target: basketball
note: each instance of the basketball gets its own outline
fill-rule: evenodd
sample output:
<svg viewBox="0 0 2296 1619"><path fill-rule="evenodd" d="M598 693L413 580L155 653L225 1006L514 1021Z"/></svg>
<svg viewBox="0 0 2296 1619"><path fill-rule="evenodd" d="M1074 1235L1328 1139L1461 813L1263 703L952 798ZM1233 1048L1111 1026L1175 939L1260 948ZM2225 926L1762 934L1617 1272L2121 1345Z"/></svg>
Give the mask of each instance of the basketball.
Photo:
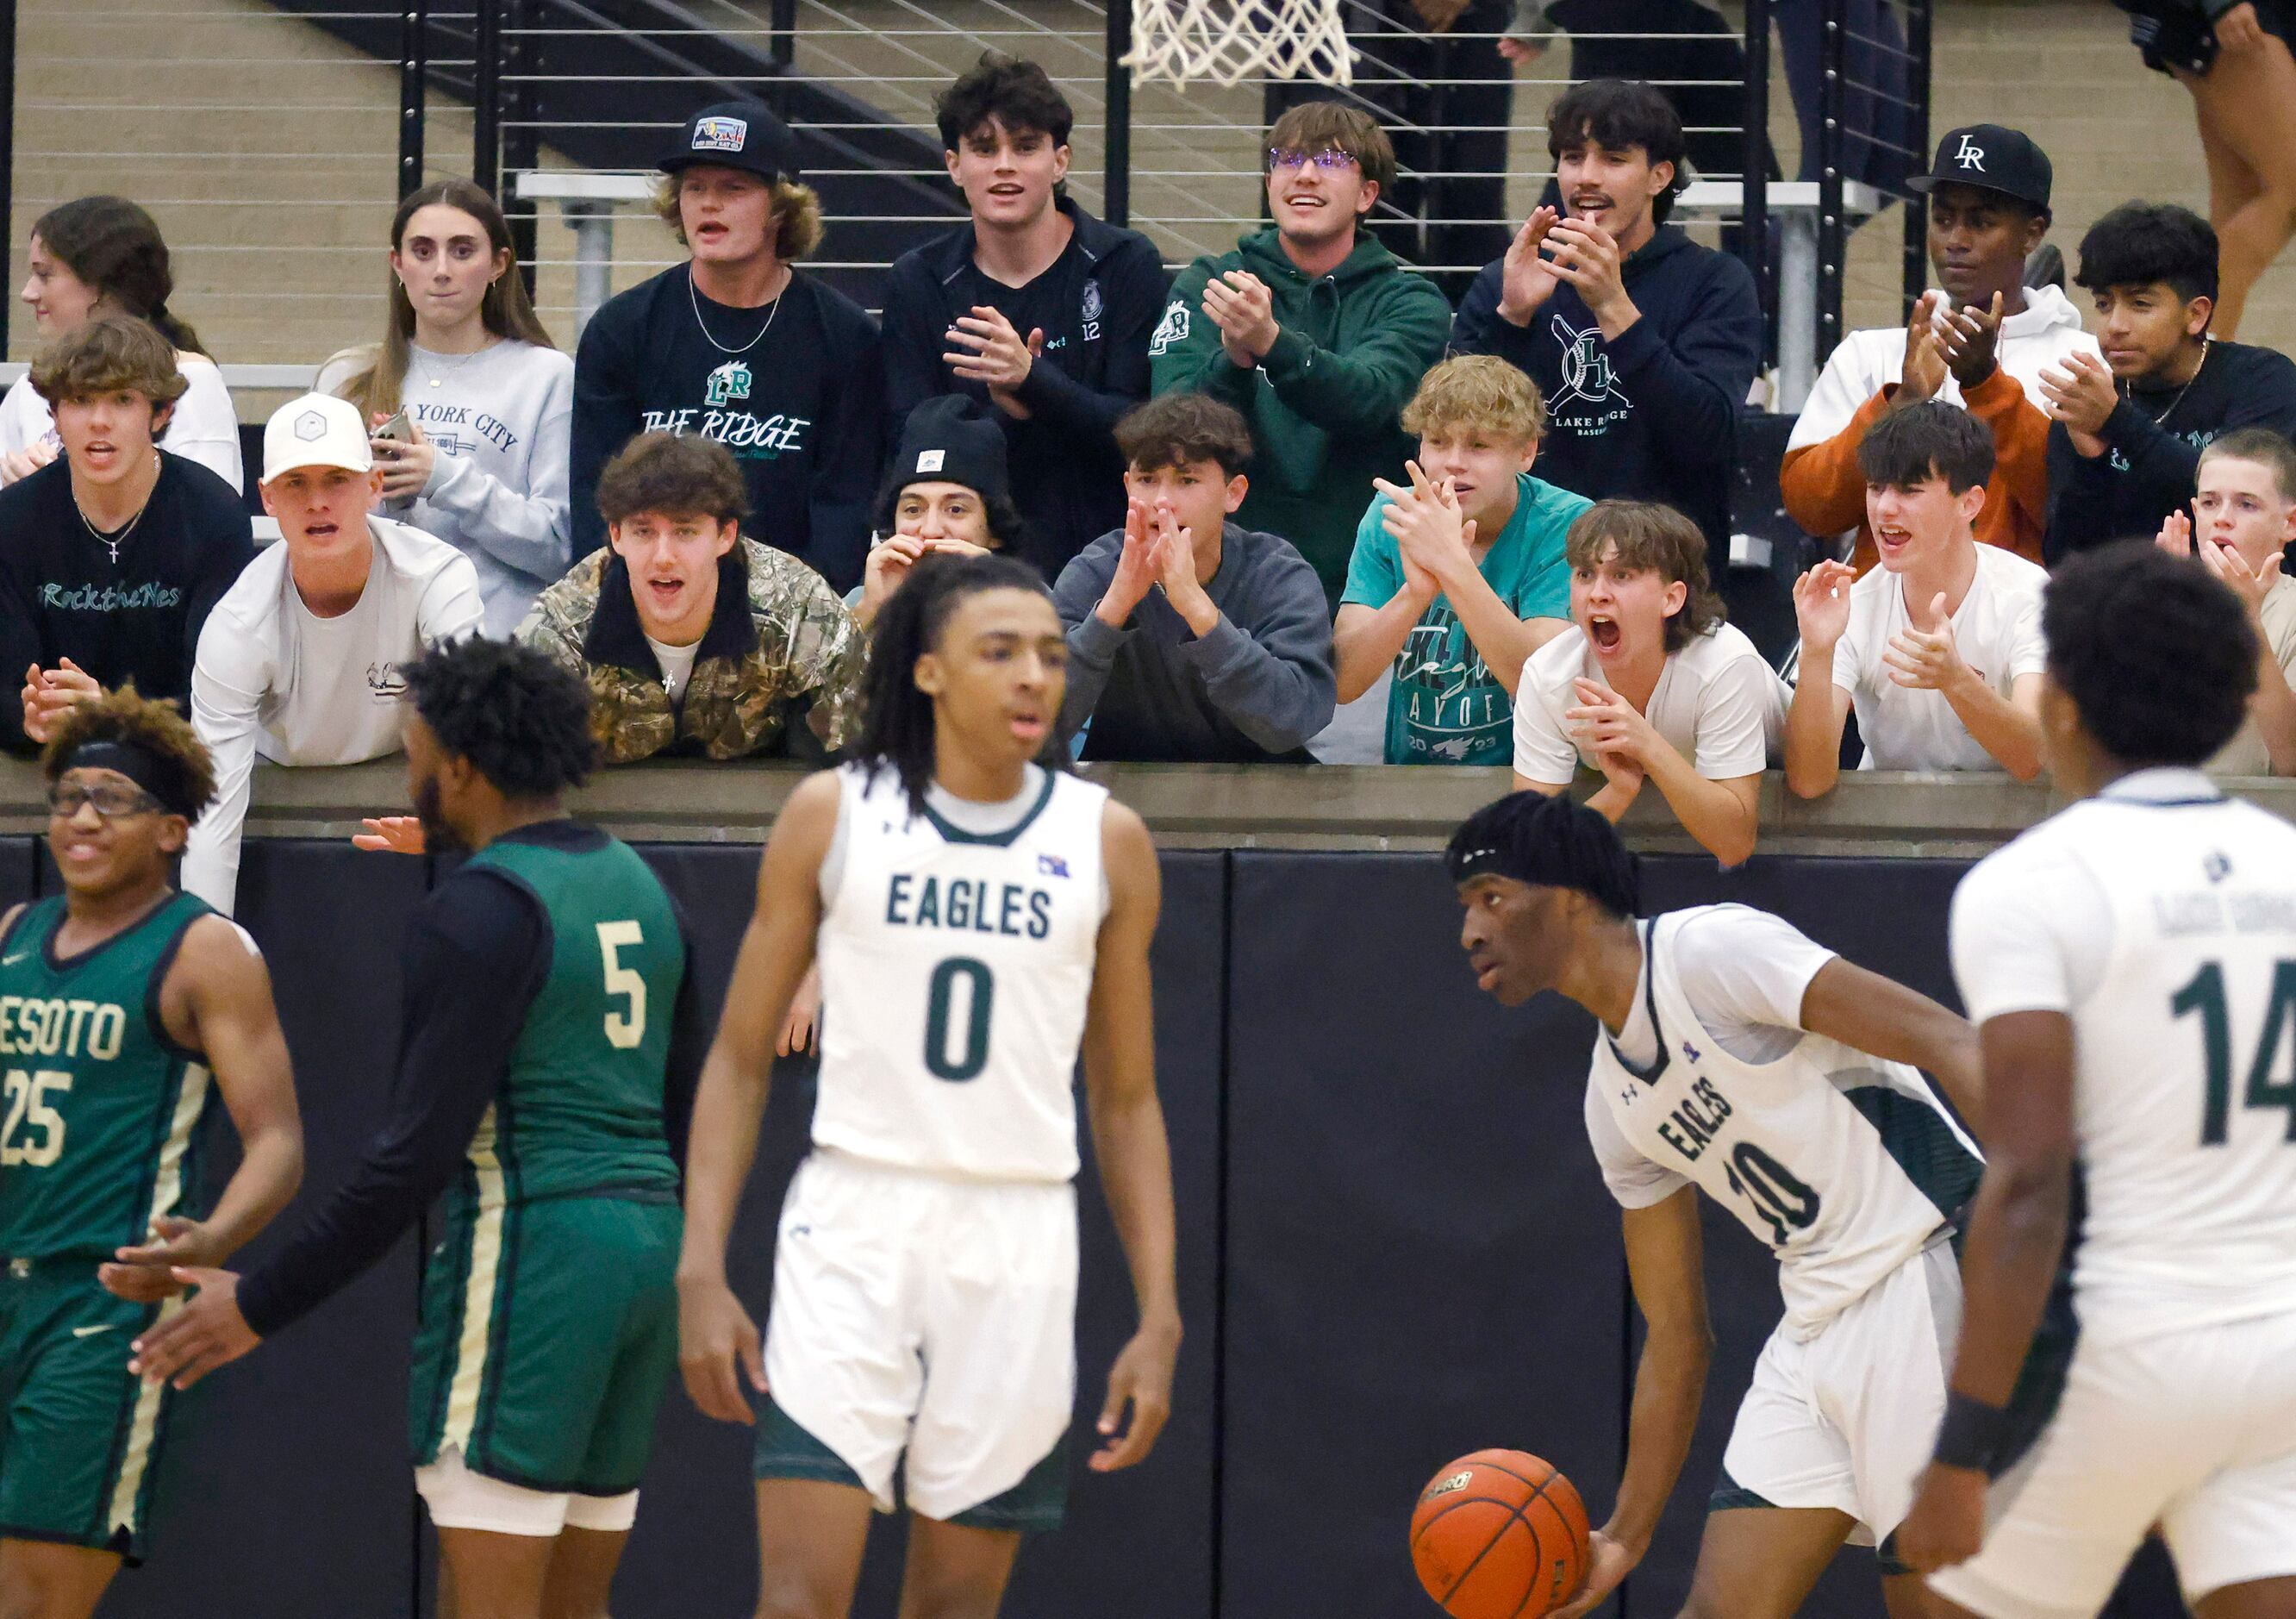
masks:
<svg viewBox="0 0 2296 1619"><path fill-rule="evenodd" d="M1455 1619L1537 1619L1563 1605L1581 1583L1587 1566L1589 1528L1585 1508L1573 1484L1549 1463L1524 1452L1494 1448L1472 1453L1442 1467L1421 1492L1412 1517L1411 1545L1414 1567L1426 1591Z"/></svg>

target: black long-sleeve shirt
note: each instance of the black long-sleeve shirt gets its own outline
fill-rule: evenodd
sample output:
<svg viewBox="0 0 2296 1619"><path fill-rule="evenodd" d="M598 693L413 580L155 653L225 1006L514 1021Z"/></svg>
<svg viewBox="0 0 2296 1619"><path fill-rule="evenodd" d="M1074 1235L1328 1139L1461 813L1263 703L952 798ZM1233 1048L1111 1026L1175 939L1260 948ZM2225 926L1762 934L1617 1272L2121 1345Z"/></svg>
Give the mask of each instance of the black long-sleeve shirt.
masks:
<svg viewBox="0 0 2296 1619"><path fill-rule="evenodd" d="M1075 227L1067 249L1040 275L1019 289L992 280L974 263L975 227L964 224L902 257L891 268L885 298L884 340L890 443L896 443L909 412L930 397L962 391L982 404L1004 432L1013 497L1028 530L1016 551L1051 579L1090 540L1121 523L1125 507L1122 461L1112 440L1117 418L1150 392L1149 341L1162 312L1168 284L1159 254L1145 236L1095 219L1065 200L1058 205ZM1025 340L1033 329L1045 333L1045 348L1016 396L1031 415L1012 418L990 401L986 385L957 379L941 358L954 349L944 334L976 304L996 308Z"/></svg>
<svg viewBox="0 0 2296 1619"><path fill-rule="evenodd" d="M1607 340L1574 287L1559 284L1523 328L1497 314L1504 278L1503 259L1484 267L1460 303L1450 337L1451 353L1496 355L1519 366L1538 385L1550 414L1547 435L1539 447L1536 473L1545 481L1595 500L1622 497L1671 504L1699 524L1712 555L1727 555L1736 419L1761 364L1763 324L1753 279L1739 259L1693 243L1677 226L1666 226L1622 263L1622 282L1641 316L1614 341Z"/></svg>
<svg viewBox="0 0 2296 1619"><path fill-rule="evenodd" d="M242 1277L236 1301L250 1328L266 1337L297 1321L374 1265L454 1179L488 1107L500 1093L529 1009L549 974L552 938L549 921L531 892L485 867L463 867L445 878L416 910L403 949L402 1038L390 1114L356 1172L273 1253ZM676 999L666 1074L665 1125L673 1153L681 1163L693 1091L710 1036L690 961ZM506 834L512 840L573 850L594 848L605 836L594 827L562 819Z"/></svg>
<svg viewBox="0 0 2296 1619"><path fill-rule="evenodd" d="M686 266L677 266L616 296L601 307L583 332L577 357L569 459L574 556L586 556L606 544L605 525L595 505L596 481L606 462L635 434L655 431L708 438L725 445L743 470L752 511L743 532L805 560L841 592L861 582L870 512L883 463L884 375L878 325L858 304L800 270L772 305L741 309L700 296Z"/></svg>
<svg viewBox="0 0 2296 1619"><path fill-rule="evenodd" d="M2043 559L2052 566L2070 555L2127 537L2153 537L2169 514L2185 509L2195 493L2199 458L2209 443L2236 429L2259 425L2296 439L2296 363L2275 349L2220 340L2211 341L2200 369L2184 389L2128 387L2103 429L2106 452L2094 458L2079 455L2062 424L2051 423L2047 446L2048 510Z"/></svg>
<svg viewBox="0 0 2296 1619"><path fill-rule="evenodd" d="M142 695L187 702L197 641L209 612L255 555L249 517L238 492L203 465L161 450L160 473L141 516L105 539L91 531L73 497L68 463L62 457L0 491L0 667L12 691L29 664L53 670L66 656L108 688L133 679ZM0 747L28 749L20 703L0 699Z"/></svg>

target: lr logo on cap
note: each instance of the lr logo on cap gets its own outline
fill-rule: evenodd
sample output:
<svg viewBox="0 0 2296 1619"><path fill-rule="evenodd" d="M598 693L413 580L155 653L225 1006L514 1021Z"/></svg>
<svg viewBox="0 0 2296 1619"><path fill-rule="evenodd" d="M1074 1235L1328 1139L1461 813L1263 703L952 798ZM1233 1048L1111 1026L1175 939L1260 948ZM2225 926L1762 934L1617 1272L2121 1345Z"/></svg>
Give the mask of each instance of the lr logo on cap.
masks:
<svg viewBox="0 0 2296 1619"><path fill-rule="evenodd" d="M292 428L298 440L307 442L316 441L324 436L327 425L325 416L316 409L303 413L296 420Z"/></svg>
<svg viewBox="0 0 2296 1619"><path fill-rule="evenodd" d="M708 374L705 386L705 399L708 406L717 407L735 400L746 400L750 397L752 380L750 367L742 360L733 360L718 366Z"/></svg>
<svg viewBox="0 0 2296 1619"><path fill-rule="evenodd" d="M1980 173L1985 172L1984 162L1985 152L1968 134L1964 134L1954 158L1964 169Z"/></svg>
<svg viewBox="0 0 2296 1619"><path fill-rule="evenodd" d="M744 149L748 123L744 119L724 116L711 116L697 120L690 148L697 152L739 152Z"/></svg>

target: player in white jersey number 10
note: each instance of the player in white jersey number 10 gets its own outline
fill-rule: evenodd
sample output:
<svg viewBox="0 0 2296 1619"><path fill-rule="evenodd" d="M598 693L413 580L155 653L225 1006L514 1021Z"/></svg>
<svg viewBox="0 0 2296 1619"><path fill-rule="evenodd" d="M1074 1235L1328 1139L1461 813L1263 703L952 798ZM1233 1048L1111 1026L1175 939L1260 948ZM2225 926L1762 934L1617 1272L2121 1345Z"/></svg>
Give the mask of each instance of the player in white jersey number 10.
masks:
<svg viewBox="0 0 2296 1619"><path fill-rule="evenodd" d="M2199 769L2242 726L2263 651L2236 596L2195 563L2130 541L2077 558L2054 575L2045 596L2042 732L2054 785L2076 802L1980 863L1956 890L1951 922L1955 972L1983 1048L1988 1165L1970 1220L1964 1264L1966 1302L1947 1415L1901 1540L1907 1558L1928 1572L1935 1615L1996 1619L2084 1619L2099 1612L2140 1541L2157 1524L2199 1619L2296 1619L2296 827L2225 795Z"/></svg>
<svg viewBox="0 0 2296 1619"><path fill-rule="evenodd" d="M1595 1533L1587 1582L1556 1619L1573 1619L1600 1606L1644 1555L1683 1466L1696 1423L1710 1355L1697 1191L1701 1188L1776 1253L1784 1311L1741 1402L1710 1509L1685 1619L1790 1619L1844 1542L1879 1545L1892 1619L1917 1619L1923 1593L1890 1547L1945 1405L1945 1349L1959 1317L1953 1231L1980 1171L1974 1146L1918 1071L1929 1070L1966 1113L1976 1108L1977 1047L1964 1021L1917 992L1846 962L1770 914L1725 904L1641 918L1636 863L1603 816L1567 798L1520 793L1479 810L1454 835L1447 860L1464 912L1461 940L1482 989L1510 1007L1552 989L1600 1020L1584 1110L1595 1155L1622 1214L1629 1284L1648 1330L1636 1376L1626 1460L1611 1517Z"/></svg>
<svg viewBox="0 0 2296 1619"><path fill-rule="evenodd" d="M689 1393L708 1415L754 1425L764 1619L845 1619L852 1600L872 1508L892 1508L897 1478L912 1515L902 1614L922 1619L996 1613L1024 1533L1059 1522L1075 1385L1077 1123L1071 1086L1080 1049L1099 1174L1132 1272L1140 1326L1111 1369L1091 1469L1109 1473L1145 1458L1166 1418L1180 1335L1168 1146L1154 1081L1148 952L1160 906L1157 862L1143 823L1099 788L1044 764L1064 692L1066 639L1049 596L1024 565L983 556L924 561L882 611L874 632L858 761L804 781L773 828L750 921L694 1105L679 1284L681 1364ZM810 1155L791 1182L781 1219L765 1338L727 1284L725 1251L754 1155L775 1042L793 992L817 957L822 971L821 1064Z"/></svg>

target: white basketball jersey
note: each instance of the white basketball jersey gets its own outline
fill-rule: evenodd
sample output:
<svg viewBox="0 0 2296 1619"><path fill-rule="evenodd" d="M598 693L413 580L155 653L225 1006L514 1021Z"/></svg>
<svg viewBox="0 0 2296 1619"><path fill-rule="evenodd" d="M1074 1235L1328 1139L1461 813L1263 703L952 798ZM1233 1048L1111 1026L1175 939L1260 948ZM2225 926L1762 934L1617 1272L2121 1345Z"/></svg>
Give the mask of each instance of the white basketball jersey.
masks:
<svg viewBox="0 0 2296 1619"><path fill-rule="evenodd" d="M1956 893L1953 921L1956 963L1972 1015L1984 1019L2021 1009L2065 1011L2073 1023L2078 1181L2072 1254L2076 1306L2084 1335L2108 1343L2296 1309L2296 829L2254 806L2223 798L2198 774L2159 771L2131 778L2035 827L1972 870ZM2031 965L2058 968L2059 994Z"/></svg>
<svg viewBox="0 0 2296 1619"><path fill-rule="evenodd" d="M1981 1169L1975 1147L1915 1071L1807 1031L1780 1057L1757 1064L1733 1058L1702 1020L1675 974L1672 941L1683 925L1718 907L1678 911L1637 923L1645 947L1642 995L1658 1040L1655 1062L1638 1070L1605 1032L1597 1038L1587 1102L1589 1130L1614 1193L1629 1206L1648 1206L1687 1181L1696 1184L1777 1253L1787 1336L1804 1341L1939 1236L1975 1188ZM1643 1162L1620 1163L1621 1146Z"/></svg>
<svg viewBox="0 0 2296 1619"><path fill-rule="evenodd" d="M817 1146L902 1168L985 1179L1063 1182L1079 1168L1073 1086L1104 908L1102 826L1106 791L1068 774L1046 771L1040 794L1009 831L988 836L966 832L931 810L914 815L895 774L886 769L872 782L859 765L840 768L841 862L825 901L816 945L824 992L821 1061L812 1138Z"/></svg>

